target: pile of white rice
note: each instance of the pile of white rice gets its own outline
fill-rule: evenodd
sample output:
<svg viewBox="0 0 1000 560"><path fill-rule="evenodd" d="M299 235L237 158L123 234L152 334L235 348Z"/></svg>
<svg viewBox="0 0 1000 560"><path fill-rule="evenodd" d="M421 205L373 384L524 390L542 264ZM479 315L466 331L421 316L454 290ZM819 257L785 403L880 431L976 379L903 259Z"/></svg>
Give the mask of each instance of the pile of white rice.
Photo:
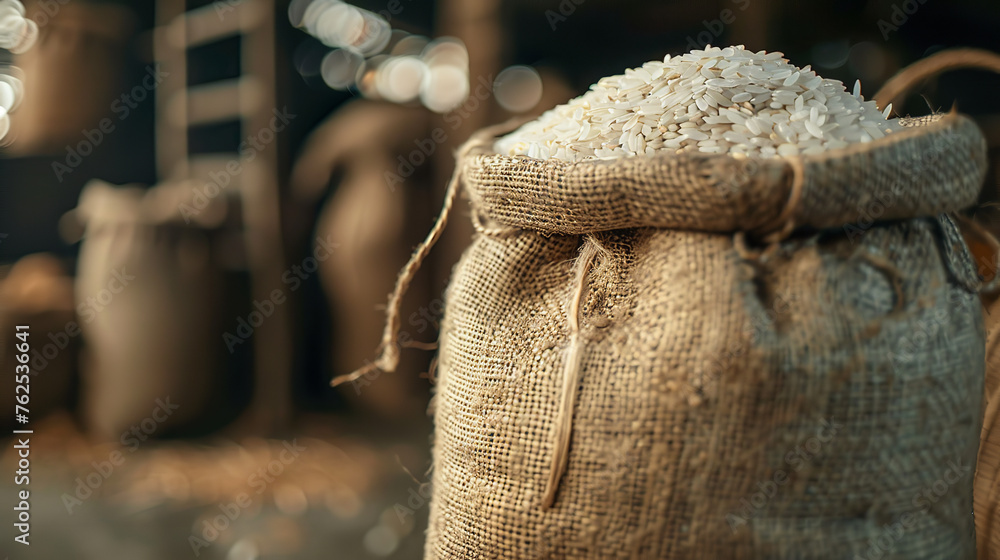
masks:
<svg viewBox="0 0 1000 560"><path fill-rule="evenodd" d="M880 112L873 101L863 101L858 82L850 94L840 81L819 77L808 66L800 69L789 63L780 53L752 52L740 46L722 48L710 47L648 63L619 75L602 79L583 95L553 109L497 141L494 148L501 154L570 161L607 159L669 151L695 151L759 157L793 156L799 154L814 154L860 142L869 142L901 128L896 120L888 120L892 105Z"/></svg>

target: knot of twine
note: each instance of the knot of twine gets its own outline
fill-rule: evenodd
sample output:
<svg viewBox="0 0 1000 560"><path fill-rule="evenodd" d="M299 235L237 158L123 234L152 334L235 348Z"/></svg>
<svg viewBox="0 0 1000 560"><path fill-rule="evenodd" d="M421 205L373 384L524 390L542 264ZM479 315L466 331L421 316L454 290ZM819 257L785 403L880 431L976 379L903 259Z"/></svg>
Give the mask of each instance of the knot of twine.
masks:
<svg viewBox="0 0 1000 560"><path fill-rule="evenodd" d="M791 169L792 176L788 199L777 217L767 225L760 229L763 233L762 239L768 246L763 250L752 249L747 241L747 234L743 231L737 231L733 237L734 248L740 258L750 261L758 261L771 255L778 249L778 244L786 239L796 229L795 213L803 196L804 186L804 165L799 157L787 157L787 163Z"/></svg>
<svg viewBox="0 0 1000 560"><path fill-rule="evenodd" d="M789 157L786 161L792 171L792 181L789 196L783 209L775 219L772 226L767 230L771 232L765 236L764 240L769 243L774 243L782 241L788 237L796 228L795 215L803 195L804 185L804 167L800 157Z"/></svg>

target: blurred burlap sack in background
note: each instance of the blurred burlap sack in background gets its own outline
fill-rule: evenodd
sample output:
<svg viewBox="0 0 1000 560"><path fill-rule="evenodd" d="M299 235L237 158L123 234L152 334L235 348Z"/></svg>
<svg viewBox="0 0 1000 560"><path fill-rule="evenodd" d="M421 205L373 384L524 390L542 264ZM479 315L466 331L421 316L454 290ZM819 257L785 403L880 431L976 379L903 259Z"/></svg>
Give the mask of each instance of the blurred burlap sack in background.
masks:
<svg viewBox="0 0 1000 560"><path fill-rule="evenodd" d="M14 62L24 75L25 97L18 111L12 114L12 134L17 140L6 150L15 155L49 153L82 155L73 150L83 141L89 141L91 151L103 135L98 126L103 117L114 126L135 108L135 100L124 101L127 88L121 81L127 43L134 33L136 23L130 10L123 6L107 2L58 2L26 1L27 16L39 23L39 41L33 48L15 58ZM80 132L85 130L94 137L83 138ZM152 88L147 88L141 93L151 95Z"/></svg>
<svg viewBox="0 0 1000 560"><path fill-rule="evenodd" d="M225 344L220 338L222 326L223 276L219 265L213 261L206 233L198 227L221 221L223 198L217 198L186 227L178 213L182 196L190 195L191 185L165 184L149 190L133 187L117 187L95 180L84 189L74 216L86 229L79 258L75 289L77 302L82 303L81 322L85 351L82 367L82 416L90 434L101 440L119 441L127 430L150 417L155 409L167 409L168 415L156 412L155 436L161 436L183 427L198 429L197 421L214 408L222 408L222 398L210 402L211 391L218 390L225 359ZM146 423L142 429L151 436Z"/></svg>
<svg viewBox="0 0 1000 560"><path fill-rule="evenodd" d="M65 411L74 404L80 329L79 322L74 312L73 283L59 259L49 254L34 254L19 259L0 281L0 326L7 335L0 340L0 361L8 374L0 392L0 405L11 414L5 416L2 425L9 429L25 428L15 421L15 405L27 401L28 416L32 423L55 411ZM22 342L27 342L29 360L26 364L17 359L24 353L17 351ZM27 389L17 389L15 385L21 385L26 368L28 376ZM17 332L28 334L26 340L15 337ZM28 327L22 330L18 326Z"/></svg>
<svg viewBox="0 0 1000 560"><path fill-rule="evenodd" d="M292 194L302 207L312 208L322 201L312 238L313 249L329 254L320 262L319 275L332 323L332 335L329 340L330 362L335 372L346 371L367 359L381 336L386 296L392 289L394 272L403 264L433 216L429 194L433 165L426 152L440 149L429 112L422 109L359 99L333 114L312 134L292 173ZM414 352L414 359L408 361L396 375L362 377L340 390L347 400L379 418L412 425L415 418L422 418L428 397L427 384L418 375L427 369L427 361ZM442 307L438 299L433 307L426 305L429 286L424 280L414 287L412 304L403 310L412 341L433 340ZM408 160L413 152L421 158L416 166Z"/></svg>
<svg viewBox="0 0 1000 560"><path fill-rule="evenodd" d="M426 558L619 558L728 559L876 557L886 559L975 558L971 476L979 441L984 363L983 325L976 291L982 286L951 213L974 203L986 168L984 138L968 118L950 114L905 121L908 129L877 141L813 156L753 161L709 154L675 154L573 163L496 155L488 131L463 148L442 219L400 276L376 368L394 369L399 357L392 341L400 320L393 310L420 262L437 238L463 178L479 234L457 265L446 298L435 400L433 492ZM878 222L867 213L878 204Z"/></svg>

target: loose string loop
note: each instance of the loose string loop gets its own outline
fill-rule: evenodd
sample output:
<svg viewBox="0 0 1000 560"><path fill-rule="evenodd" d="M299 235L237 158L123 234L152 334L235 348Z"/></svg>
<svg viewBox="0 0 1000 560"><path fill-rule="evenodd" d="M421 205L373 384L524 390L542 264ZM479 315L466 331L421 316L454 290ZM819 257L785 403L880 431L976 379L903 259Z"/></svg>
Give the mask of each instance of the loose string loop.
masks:
<svg viewBox="0 0 1000 560"><path fill-rule="evenodd" d="M542 507L548 509L553 505L560 481L567 467L575 404L581 378L584 344L580 326L581 309L588 284L588 276L598 255L606 251L593 236L587 235L584 240L574 266L574 289L568 307L569 342L565 351L559 407L553 434L553 454L542 502Z"/></svg>
<svg viewBox="0 0 1000 560"><path fill-rule="evenodd" d="M386 322L380 344L377 349L380 353L378 358L351 373L335 377L331 382L332 387L354 381L376 370L391 372L397 369L400 357L400 346L398 339L401 322L402 300L420 267L442 235L447 224L462 182L462 171L466 158L470 153L491 143L496 135L510 129L516 121L509 121L501 124L484 128L468 139L456 152L456 165L446 190L442 207L434 225L425 239L417 248L407 263L400 271L393 291L389 298L386 310Z"/></svg>

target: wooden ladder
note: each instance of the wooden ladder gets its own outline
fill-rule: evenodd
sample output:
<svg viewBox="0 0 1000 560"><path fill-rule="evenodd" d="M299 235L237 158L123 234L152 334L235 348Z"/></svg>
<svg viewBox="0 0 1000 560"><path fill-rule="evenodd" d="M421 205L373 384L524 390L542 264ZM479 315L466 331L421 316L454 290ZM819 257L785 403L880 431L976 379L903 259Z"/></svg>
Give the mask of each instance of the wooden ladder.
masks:
<svg viewBox="0 0 1000 560"><path fill-rule="evenodd" d="M157 1L154 56L168 74L158 88L156 99L156 150L158 174L163 181L187 179L208 183L211 173L228 175L229 183L219 196L236 197L242 209L242 235L253 300L270 301L272 290L282 289L281 276L286 266L281 241L277 139L262 145L251 161L242 161L237 151L209 154L190 154L187 134L192 127L237 121L241 126L241 139L270 127L277 101L275 59L275 0L224 0L188 11L183 0L161 0ZM288 304L274 306L274 311L253 333L254 392L249 408L233 426L240 434L278 435L290 426L292 347ZM236 78L188 87L187 50L241 35L240 75ZM229 173L225 169L236 161L240 166L240 173Z"/></svg>

